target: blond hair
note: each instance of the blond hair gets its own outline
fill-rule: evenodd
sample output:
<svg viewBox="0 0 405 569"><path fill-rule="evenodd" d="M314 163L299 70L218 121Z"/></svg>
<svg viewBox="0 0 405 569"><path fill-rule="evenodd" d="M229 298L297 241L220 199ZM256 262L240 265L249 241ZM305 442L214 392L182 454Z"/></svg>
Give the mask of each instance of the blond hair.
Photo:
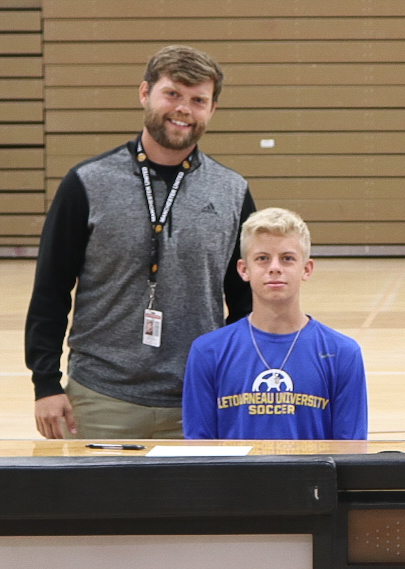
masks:
<svg viewBox="0 0 405 569"><path fill-rule="evenodd" d="M212 80L214 85L213 96L213 103L218 100L222 87L224 76L220 66L207 54L192 47L179 45L173 45L160 49L150 60L147 66L144 76L144 80L148 82L150 91L157 81L164 75L169 76L173 80L184 84L188 86L198 84L208 80Z"/></svg>
<svg viewBox="0 0 405 569"><path fill-rule="evenodd" d="M297 213L286 209L278 208L267 208L251 214L242 227L240 242L242 256L245 261L252 236L259 233L267 233L282 236L297 235L304 257L305 262L309 259L311 243L310 234L307 225Z"/></svg>

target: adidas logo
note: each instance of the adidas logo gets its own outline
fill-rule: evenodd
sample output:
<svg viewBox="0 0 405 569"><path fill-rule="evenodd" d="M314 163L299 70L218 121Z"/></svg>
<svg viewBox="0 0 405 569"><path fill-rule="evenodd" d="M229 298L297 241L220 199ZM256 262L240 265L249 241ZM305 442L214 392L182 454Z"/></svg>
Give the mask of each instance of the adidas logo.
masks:
<svg viewBox="0 0 405 569"><path fill-rule="evenodd" d="M204 207L201 211L203 212L210 213L217 215L218 215L212 202L209 203L209 204Z"/></svg>

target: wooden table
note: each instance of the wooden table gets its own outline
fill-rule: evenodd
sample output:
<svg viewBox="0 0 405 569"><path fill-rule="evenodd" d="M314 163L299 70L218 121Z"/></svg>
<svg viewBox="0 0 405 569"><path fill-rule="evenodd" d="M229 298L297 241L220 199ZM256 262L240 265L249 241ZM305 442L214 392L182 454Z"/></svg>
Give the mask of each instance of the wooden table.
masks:
<svg viewBox="0 0 405 569"><path fill-rule="evenodd" d="M398 567L397 563L405 564L405 441L195 441L173 440L112 441L50 440L0 440L0 567L44 568L44 555L48 565L60 568L76 566L169 569L215 569L228 565L233 569L281 567L285 569L328 569L363 568L371 560L376 568ZM146 447L142 450L90 449L88 443L140 444ZM157 447L168 447L179 456L152 457L147 454ZM246 457L231 454L244 446L251 447ZM208 456L182 456L186 453L197 453L208 450ZM232 456L213 456L217 452L226 451Z"/></svg>
<svg viewBox="0 0 405 569"><path fill-rule="evenodd" d="M196 446L253 446L248 456L281 455L355 455L372 454L390 451L405 452L405 441L322 441L314 440L302 441L280 440L239 440L235 441L225 440L209 440L201 441L179 440L106 440L46 440L42 439L30 440L15 439L17 440L0 440L0 457L34 456L41 457L54 456L83 457L106 456L144 456L156 445L161 445L185 447ZM134 451L114 450L93 450L85 447L88 443L139 444L146 446L145 450Z"/></svg>

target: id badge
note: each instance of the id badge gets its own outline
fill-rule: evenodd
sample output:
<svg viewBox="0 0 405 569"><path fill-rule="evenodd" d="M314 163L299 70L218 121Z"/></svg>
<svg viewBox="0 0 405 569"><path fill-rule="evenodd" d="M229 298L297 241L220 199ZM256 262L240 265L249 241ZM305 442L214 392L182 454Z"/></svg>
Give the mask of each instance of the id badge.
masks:
<svg viewBox="0 0 405 569"><path fill-rule="evenodd" d="M150 346L156 347L160 347L161 343L162 323L163 312L147 309L146 309L144 313L143 338L143 343Z"/></svg>

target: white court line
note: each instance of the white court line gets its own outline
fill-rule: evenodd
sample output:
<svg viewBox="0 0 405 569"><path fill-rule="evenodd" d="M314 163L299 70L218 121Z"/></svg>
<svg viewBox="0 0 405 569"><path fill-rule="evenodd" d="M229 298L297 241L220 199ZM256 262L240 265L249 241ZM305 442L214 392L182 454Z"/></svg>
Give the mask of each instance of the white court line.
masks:
<svg viewBox="0 0 405 569"><path fill-rule="evenodd" d="M367 371L366 369L366 375L378 375L382 374L387 375L401 375L405 374L405 371Z"/></svg>
<svg viewBox="0 0 405 569"><path fill-rule="evenodd" d="M31 377L31 373L29 372L20 373L18 372L14 372L0 371L0 377L6 377L4 376L13 377ZM379 375L383 373L385 375L404 375L405 371L367 371L366 369L366 375Z"/></svg>
<svg viewBox="0 0 405 569"><path fill-rule="evenodd" d="M17 377L20 376L31 376L31 373L29 372L0 372L0 377L9 376Z"/></svg>

